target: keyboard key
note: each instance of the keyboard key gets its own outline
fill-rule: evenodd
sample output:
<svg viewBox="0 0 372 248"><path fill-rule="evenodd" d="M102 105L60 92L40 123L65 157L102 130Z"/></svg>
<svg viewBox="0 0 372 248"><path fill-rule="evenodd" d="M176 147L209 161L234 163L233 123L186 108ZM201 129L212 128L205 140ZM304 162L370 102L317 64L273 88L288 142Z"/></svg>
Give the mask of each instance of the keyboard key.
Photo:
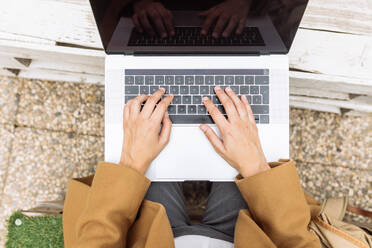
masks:
<svg viewBox="0 0 372 248"><path fill-rule="evenodd" d="M177 108L175 105L169 105L168 108L168 114L176 114L177 110L176 112Z"/></svg>
<svg viewBox="0 0 372 248"><path fill-rule="evenodd" d="M217 96L212 96L212 102L215 104L221 104L221 103L218 98Z"/></svg>
<svg viewBox="0 0 372 248"><path fill-rule="evenodd" d="M159 86L150 86L150 94L154 94L159 88Z"/></svg>
<svg viewBox="0 0 372 248"><path fill-rule="evenodd" d="M196 114L197 111L196 106L197 105L188 105L188 111L187 109L188 113L189 114Z"/></svg>
<svg viewBox="0 0 372 248"><path fill-rule="evenodd" d="M198 105L198 114L206 114L207 110L206 112L206 107L203 105Z"/></svg>
<svg viewBox="0 0 372 248"><path fill-rule="evenodd" d="M242 76L235 76L235 85L243 85L244 83L244 77Z"/></svg>
<svg viewBox="0 0 372 248"><path fill-rule="evenodd" d="M228 85L233 85L234 83L234 76L225 76L225 84Z"/></svg>
<svg viewBox="0 0 372 248"><path fill-rule="evenodd" d="M128 85L133 85L134 83L134 76L125 76L125 84Z"/></svg>
<svg viewBox="0 0 372 248"><path fill-rule="evenodd" d="M249 86L240 86L240 94L249 94Z"/></svg>
<svg viewBox="0 0 372 248"><path fill-rule="evenodd" d="M184 95L185 94L189 94L189 86L180 86L180 94Z"/></svg>
<svg viewBox="0 0 372 248"><path fill-rule="evenodd" d="M253 104L261 104L261 95L254 95L253 98Z"/></svg>
<svg viewBox="0 0 372 248"><path fill-rule="evenodd" d="M207 124L212 124L214 123L212 119L209 115L169 115L170 118L173 124L202 124L200 123ZM180 107L179 105L178 107Z"/></svg>
<svg viewBox="0 0 372 248"><path fill-rule="evenodd" d="M135 76L135 84L138 85L143 85L144 83L144 77L142 76Z"/></svg>
<svg viewBox="0 0 372 248"><path fill-rule="evenodd" d="M169 92L169 87L171 86L165 86L163 85L160 87L165 89L165 94L169 94L170 90Z"/></svg>
<svg viewBox="0 0 372 248"><path fill-rule="evenodd" d="M255 76L255 84L258 85L264 85L269 84L269 76Z"/></svg>
<svg viewBox="0 0 372 248"><path fill-rule="evenodd" d="M145 76L145 84L148 85L153 85L154 83L154 77L152 76Z"/></svg>
<svg viewBox="0 0 372 248"><path fill-rule="evenodd" d="M195 84L198 85L203 85L204 83L204 77L202 76L195 76Z"/></svg>
<svg viewBox="0 0 372 248"><path fill-rule="evenodd" d="M269 115L260 115L260 123L266 124L264 123L269 123Z"/></svg>
<svg viewBox="0 0 372 248"><path fill-rule="evenodd" d="M250 86L250 94L254 95L255 94L259 94L259 86Z"/></svg>
<svg viewBox="0 0 372 248"><path fill-rule="evenodd" d="M255 120L256 124L259 123L259 115L254 115Z"/></svg>
<svg viewBox="0 0 372 248"><path fill-rule="evenodd" d="M224 76L215 76L215 84L218 85L223 85L224 83Z"/></svg>
<svg viewBox="0 0 372 248"><path fill-rule="evenodd" d="M269 87L267 86L260 86L260 92L262 95L262 103L265 104L269 104Z"/></svg>
<svg viewBox="0 0 372 248"><path fill-rule="evenodd" d="M191 104L191 96L182 96L182 103L185 104Z"/></svg>
<svg viewBox="0 0 372 248"><path fill-rule="evenodd" d="M190 86L190 94L199 94L199 86Z"/></svg>
<svg viewBox="0 0 372 248"><path fill-rule="evenodd" d="M170 94L179 94L179 86L170 86Z"/></svg>
<svg viewBox="0 0 372 248"><path fill-rule="evenodd" d="M218 110L223 114L226 114L225 110L223 106L224 105L217 105Z"/></svg>
<svg viewBox="0 0 372 248"><path fill-rule="evenodd" d="M253 84L254 84L254 77L252 76L245 76L245 83L246 85Z"/></svg>
<svg viewBox="0 0 372 248"><path fill-rule="evenodd" d="M149 93L149 86L140 86L140 94L144 94L148 95Z"/></svg>
<svg viewBox="0 0 372 248"><path fill-rule="evenodd" d="M200 86L200 94L202 95L209 94L209 86Z"/></svg>
<svg viewBox="0 0 372 248"><path fill-rule="evenodd" d="M251 95L246 95L247 99L250 105L252 103L252 99Z"/></svg>
<svg viewBox="0 0 372 248"><path fill-rule="evenodd" d="M201 96L193 96L192 99L193 97L192 103L195 104L201 104Z"/></svg>
<svg viewBox="0 0 372 248"><path fill-rule="evenodd" d="M177 113L180 114L186 114L186 105L178 105L177 108Z"/></svg>
<svg viewBox="0 0 372 248"><path fill-rule="evenodd" d="M205 76L205 84L208 85L214 85L214 76Z"/></svg>
<svg viewBox="0 0 372 248"><path fill-rule="evenodd" d="M178 85L184 85L184 77L182 76L175 76L175 84Z"/></svg>
<svg viewBox="0 0 372 248"><path fill-rule="evenodd" d="M173 85L174 83L174 76L165 76L165 84L168 85Z"/></svg>
<svg viewBox="0 0 372 248"><path fill-rule="evenodd" d="M239 94L239 86L230 86L231 89L237 94Z"/></svg>
<svg viewBox="0 0 372 248"><path fill-rule="evenodd" d="M134 95L139 94L139 86L125 86L125 94L132 94Z"/></svg>
<svg viewBox="0 0 372 248"><path fill-rule="evenodd" d="M254 114L268 114L269 112L269 105L251 105L252 110Z"/></svg>
<svg viewBox="0 0 372 248"><path fill-rule="evenodd" d="M192 76L186 76L185 79L185 84L188 85L194 85L194 77Z"/></svg>
<svg viewBox="0 0 372 248"><path fill-rule="evenodd" d="M159 85L163 85L164 83L164 76L155 76L155 84Z"/></svg>
<svg viewBox="0 0 372 248"><path fill-rule="evenodd" d="M172 103L175 104L181 104L181 96L174 96Z"/></svg>
<svg viewBox="0 0 372 248"><path fill-rule="evenodd" d="M130 100L136 98L137 95L133 95L127 96L126 94L125 99L125 103L126 103Z"/></svg>
<svg viewBox="0 0 372 248"><path fill-rule="evenodd" d="M210 86L210 94L215 94L215 87L217 86Z"/></svg>

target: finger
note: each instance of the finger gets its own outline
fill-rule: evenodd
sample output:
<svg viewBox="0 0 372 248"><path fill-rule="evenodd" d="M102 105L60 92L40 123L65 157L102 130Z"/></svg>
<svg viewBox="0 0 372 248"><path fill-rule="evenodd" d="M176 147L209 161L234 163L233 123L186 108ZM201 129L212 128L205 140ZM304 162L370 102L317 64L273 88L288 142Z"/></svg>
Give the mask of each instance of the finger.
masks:
<svg viewBox="0 0 372 248"><path fill-rule="evenodd" d="M139 32L142 33L143 31L143 30L140 23L139 18L137 14L134 14L132 17L132 19L133 23Z"/></svg>
<svg viewBox="0 0 372 248"><path fill-rule="evenodd" d="M160 14L156 9L153 9L148 12L152 20L155 25L157 31L160 37L164 38L167 37L167 33Z"/></svg>
<svg viewBox="0 0 372 248"><path fill-rule="evenodd" d="M209 9L199 13L198 16L204 17L211 13L211 12L215 10L215 6Z"/></svg>
<svg viewBox="0 0 372 248"><path fill-rule="evenodd" d="M158 90L152 95L148 98L141 112L142 116L147 119L149 119L151 116L154 110L155 106L159 101L164 94L165 93L165 89L163 88L161 88Z"/></svg>
<svg viewBox="0 0 372 248"><path fill-rule="evenodd" d="M219 14L216 9L215 11L211 12L206 18L204 22L201 30L201 34L205 35L207 34L209 29L210 29L210 26L214 23L216 19L219 15Z"/></svg>
<svg viewBox="0 0 372 248"><path fill-rule="evenodd" d="M200 125L200 128L204 133L209 141L212 145L216 151L216 152L220 154L224 153L225 149L224 144L211 127L205 124L201 124L203 125Z"/></svg>
<svg viewBox="0 0 372 248"><path fill-rule="evenodd" d="M252 125L253 123L255 126L256 122L255 124L255 119L253 113L253 112L248 101L248 100L245 95L242 95L241 98L247 110L248 116L248 118Z"/></svg>
<svg viewBox="0 0 372 248"><path fill-rule="evenodd" d="M157 106L153 112L150 119L154 121L156 124L160 124L162 119L163 119L165 112L166 112L168 107L171 103L173 99L173 95L169 95L163 99Z"/></svg>
<svg viewBox="0 0 372 248"><path fill-rule="evenodd" d="M225 110L229 120L230 119L238 118L239 115L234 104L230 98L219 86L216 86L215 89L216 94L218 98L222 104Z"/></svg>
<svg viewBox="0 0 372 248"><path fill-rule="evenodd" d="M158 13L161 15L162 19L162 20L169 35L173 36L175 33L174 31L173 16L171 12L163 7L158 6L157 9Z"/></svg>
<svg viewBox="0 0 372 248"><path fill-rule="evenodd" d="M222 36L224 37L228 37L231 34L238 24L237 17L235 16L233 16L230 20L227 26L223 32Z"/></svg>
<svg viewBox="0 0 372 248"><path fill-rule="evenodd" d="M129 108L130 110L130 117L132 118L136 118L140 112L141 107L142 103L146 101L149 97L150 96L142 94L131 100L130 99L131 103Z"/></svg>
<svg viewBox="0 0 372 248"><path fill-rule="evenodd" d="M139 16L139 19L142 26L147 33L148 34L151 36L154 36L155 34L155 33L152 26L151 25L148 19L148 17L146 13L146 12L143 11Z"/></svg>
<svg viewBox="0 0 372 248"><path fill-rule="evenodd" d="M162 120L162 128L160 132L159 139L159 141L160 145L165 146L169 141L170 136L171 132L172 123L169 117L169 116L168 112L165 112L165 114Z"/></svg>
<svg viewBox="0 0 372 248"><path fill-rule="evenodd" d="M247 109L246 107L233 90L229 87L227 87L226 90L227 95L228 95L234 104L241 118L245 119L248 118L248 114Z"/></svg>
<svg viewBox="0 0 372 248"><path fill-rule="evenodd" d="M124 107L123 112L123 126L125 127L126 124L129 119L129 114L130 116L129 111L129 106L127 103Z"/></svg>
<svg viewBox="0 0 372 248"><path fill-rule="evenodd" d="M246 22L246 17L242 18L239 22L238 26L236 30L236 34L241 34L243 32Z"/></svg>
<svg viewBox="0 0 372 248"><path fill-rule="evenodd" d="M223 128L225 128L227 124L228 124L226 119L223 115L218 109L212 102L208 97L203 97L203 103L211 116L213 120L220 130L221 131L223 131Z"/></svg>
<svg viewBox="0 0 372 248"><path fill-rule="evenodd" d="M214 38L218 38L224 29L226 25L229 20L229 17L225 15L223 15L219 16L219 17L213 32L212 35Z"/></svg>

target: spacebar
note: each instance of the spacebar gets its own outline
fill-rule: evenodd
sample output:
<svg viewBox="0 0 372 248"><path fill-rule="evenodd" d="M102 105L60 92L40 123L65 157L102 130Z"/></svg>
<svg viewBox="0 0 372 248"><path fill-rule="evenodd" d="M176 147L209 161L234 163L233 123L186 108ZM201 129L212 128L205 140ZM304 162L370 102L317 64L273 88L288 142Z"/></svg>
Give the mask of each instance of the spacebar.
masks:
<svg viewBox="0 0 372 248"><path fill-rule="evenodd" d="M173 124L200 124L204 123L208 124L212 124L214 123L212 119L209 115L169 115L170 118Z"/></svg>

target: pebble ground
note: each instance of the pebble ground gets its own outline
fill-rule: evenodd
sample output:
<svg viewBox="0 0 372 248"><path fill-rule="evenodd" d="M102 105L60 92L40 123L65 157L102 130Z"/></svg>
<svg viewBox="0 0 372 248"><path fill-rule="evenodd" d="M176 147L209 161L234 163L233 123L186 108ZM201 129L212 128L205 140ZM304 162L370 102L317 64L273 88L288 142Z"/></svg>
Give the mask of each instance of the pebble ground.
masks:
<svg viewBox="0 0 372 248"><path fill-rule="evenodd" d="M68 83L70 82L53 82L5 77L0 77L0 248L4 244L6 232L5 220L17 209L27 209L35 206L38 202L63 198L69 178L88 175L94 173L97 162L103 160L104 144L104 85ZM303 188L319 200L325 197L348 195L352 204L372 211L372 117L351 117L299 109L290 109L290 129L291 157L295 159ZM207 184L202 183L188 184L184 188L187 204L193 215L202 211L206 201ZM349 214L345 218L366 221Z"/></svg>

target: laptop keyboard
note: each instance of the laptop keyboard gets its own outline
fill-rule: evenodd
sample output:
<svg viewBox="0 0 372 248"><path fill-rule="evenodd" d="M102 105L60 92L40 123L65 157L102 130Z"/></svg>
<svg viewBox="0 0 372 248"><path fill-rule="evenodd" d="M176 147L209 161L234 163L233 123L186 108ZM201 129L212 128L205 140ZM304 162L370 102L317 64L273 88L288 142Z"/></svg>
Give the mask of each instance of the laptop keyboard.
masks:
<svg viewBox="0 0 372 248"><path fill-rule="evenodd" d="M264 42L258 28L256 27L245 27L241 35L233 34L228 38L221 37L217 38L213 38L210 31L207 35L201 35L201 27L175 27L175 35L164 38L139 33L136 29L133 29L127 46L265 46Z"/></svg>
<svg viewBox="0 0 372 248"><path fill-rule="evenodd" d="M161 87L166 89L166 94L174 94L174 99L168 109L169 116L174 124L189 124L214 123L202 102L202 97L207 96L215 103L220 111L227 117L224 109L214 92L214 87L218 85L223 89L229 85L238 96L246 95L251 106L256 122L256 123L269 124L269 69L209 69L205 70L199 69L171 69L167 70L159 69L129 69L125 71L125 103L134 98L140 94L153 94Z"/></svg>

